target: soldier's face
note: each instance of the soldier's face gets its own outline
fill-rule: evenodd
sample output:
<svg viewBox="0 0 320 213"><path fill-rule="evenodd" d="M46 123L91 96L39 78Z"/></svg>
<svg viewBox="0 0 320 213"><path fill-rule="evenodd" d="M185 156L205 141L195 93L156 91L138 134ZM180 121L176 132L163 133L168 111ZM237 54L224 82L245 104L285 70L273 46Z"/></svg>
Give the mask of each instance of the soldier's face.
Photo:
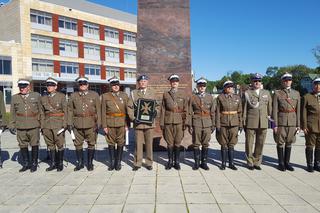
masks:
<svg viewBox="0 0 320 213"><path fill-rule="evenodd" d="M30 85L26 87L19 87L19 89L20 93L24 95L28 93L30 90Z"/></svg>
<svg viewBox="0 0 320 213"><path fill-rule="evenodd" d="M47 91L50 93L55 92L57 90L57 86L47 86Z"/></svg>
<svg viewBox="0 0 320 213"><path fill-rule="evenodd" d="M224 89L226 94L230 94L234 92L234 90L233 86L228 86L230 87L227 87Z"/></svg>
<svg viewBox="0 0 320 213"><path fill-rule="evenodd" d="M198 85L197 88L200 93L201 93L205 92L206 88L206 86L202 84L200 85Z"/></svg>
<svg viewBox="0 0 320 213"><path fill-rule="evenodd" d="M172 88L178 88L179 84L179 81L170 81L171 87Z"/></svg>
<svg viewBox="0 0 320 213"><path fill-rule="evenodd" d="M147 88L148 84L148 80L140 80L138 83L138 85L140 89L144 89Z"/></svg>
<svg viewBox="0 0 320 213"><path fill-rule="evenodd" d="M292 83L292 80L286 79L282 81L282 83L285 88L290 87L291 87Z"/></svg>
<svg viewBox="0 0 320 213"><path fill-rule="evenodd" d="M252 86L253 84L254 89L260 89L261 87L261 80L255 80L253 81L252 82Z"/></svg>
<svg viewBox="0 0 320 213"><path fill-rule="evenodd" d="M313 89L315 93L320 93L320 84L314 84L314 85Z"/></svg>
<svg viewBox="0 0 320 213"><path fill-rule="evenodd" d="M79 84L79 90L82 91L87 91L89 86L89 85L87 82L86 84L82 83L83 84Z"/></svg>
<svg viewBox="0 0 320 213"><path fill-rule="evenodd" d="M111 88L113 92L118 92L120 89L120 87L117 83L116 85L112 85Z"/></svg>

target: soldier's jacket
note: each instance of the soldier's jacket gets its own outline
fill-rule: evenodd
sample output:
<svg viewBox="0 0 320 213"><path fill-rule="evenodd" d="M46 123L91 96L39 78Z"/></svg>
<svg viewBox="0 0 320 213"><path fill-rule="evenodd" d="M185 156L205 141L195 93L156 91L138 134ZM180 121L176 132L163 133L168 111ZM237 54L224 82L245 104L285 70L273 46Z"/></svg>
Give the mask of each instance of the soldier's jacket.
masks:
<svg viewBox="0 0 320 213"><path fill-rule="evenodd" d="M2 91L0 91L0 126L6 126L7 124L7 122L5 118L6 113L5 102L4 104L4 99Z"/></svg>
<svg viewBox="0 0 320 213"><path fill-rule="evenodd" d="M302 128L305 129L307 128L310 132L316 133L320 133L320 97L317 97L317 95L313 93L308 93L303 97L302 110Z"/></svg>
<svg viewBox="0 0 320 213"><path fill-rule="evenodd" d="M276 90L273 97L273 102L272 117L275 123L275 126L289 126L300 127L300 93L297 91L292 89L291 88L289 94L287 89L284 89L280 90Z"/></svg>
<svg viewBox="0 0 320 213"><path fill-rule="evenodd" d="M51 95L41 97L41 108L43 112L42 123L41 121L42 126L41 128L51 129L66 128L67 126L67 103L66 98L64 94L59 92L56 92L51 98Z"/></svg>
<svg viewBox="0 0 320 213"><path fill-rule="evenodd" d="M216 102L217 100L216 115L216 127L219 128L222 126L228 126L226 127L233 126L237 126L242 127L242 105L241 100L239 96L235 94L230 94L230 98L227 94L222 93L217 97Z"/></svg>
<svg viewBox="0 0 320 213"><path fill-rule="evenodd" d="M101 112L102 126L103 128L112 127L118 127L125 126L127 123L127 111L128 99L129 101L128 95L124 92L120 91L117 96L115 93L109 92L102 95L101 108L102 106Z"/></svg>
<svg viewBox="0 0 320 213"><path fill-rule="evenodd" d="M135 119L135 110L137 107L137 102L139 98L151 99L155 100L156 96L155 97L155 93L152 89L148 88L147 87L145 95L142 93L140 89L136 89L131 91L131 95L129 99L128 108L128 114L131 121L134 121ZM155 123L154 121L152 125L144 124L134 124L134 127L137 129L142 129L155 128ZM156 109L157 113L159 111L159 107L157 104Z"/></svg>
<svg viewBox="0 0 320 213"><path fill-rule="evenodd" d="M245 99L244 103L243 116L244 126L247 128L268 128L268 116L271 116L272 110L272 100L269 91L262 89L261 88L260 92L258 96L254 89L250 89L245 92Z"/></svg>
<svg viewBox="0 0 320 213"><path fill-rule="evenodd" d="M160 117L160 126L164 126L166 124L178 124L183 123L184 125L186 121L186 117L188 113L188 99L184 92L178 90L178 91L174 93L170 90L171 91L164 92L163 95L161 110Z"/></svg>
<svg viewBox="0 0 320 213"><path fill-rule="evenodd" d="M25 129L39 128L42 125L40 124L42 115L41 111L40 94L36 92L30 92L26 95L16 94L12 96L11 109L11 117L10 128Z"/></svg>
<svg viewBox="0 0 320 213"><path fill-rule="evenodd" d="M76 92L71 95L68 105L68 125L73 125L75 128L80 129L93 128L101 125L101 108L99 95L96 92L88 90L90 91L82 92Z"/></svg>
<svg viewBox="0 0 320 213"><path fill-rule="evenodd" d="M210 127L212 128L215 127L215 114L216 102L212 96L212 95L205 93L203 98L199 96L201 95L197 94L193 94L190 99L189 102L189 108L188 125L190 126L207 128Z"/></svg>

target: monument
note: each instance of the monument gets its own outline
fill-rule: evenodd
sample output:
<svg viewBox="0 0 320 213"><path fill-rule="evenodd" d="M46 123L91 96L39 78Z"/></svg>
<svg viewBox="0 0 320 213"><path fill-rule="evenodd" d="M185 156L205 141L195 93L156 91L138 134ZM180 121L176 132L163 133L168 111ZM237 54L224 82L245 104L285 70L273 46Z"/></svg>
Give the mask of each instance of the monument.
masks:
<svg viewBox="0 0 320 213"><path fill-rule="evenodd" d="M137 75L146 74L150 77L149 84L155 90L157 95L157 98L161 103L162 93L170 88L167 78L174 73L180 75L180 84L179 88L191 95L192 91L191 59L190 42L190 4L189 0L138 0L138 24L137 47ZM155 137L160 138L161 136L159 125L157 125Z"/></svg>

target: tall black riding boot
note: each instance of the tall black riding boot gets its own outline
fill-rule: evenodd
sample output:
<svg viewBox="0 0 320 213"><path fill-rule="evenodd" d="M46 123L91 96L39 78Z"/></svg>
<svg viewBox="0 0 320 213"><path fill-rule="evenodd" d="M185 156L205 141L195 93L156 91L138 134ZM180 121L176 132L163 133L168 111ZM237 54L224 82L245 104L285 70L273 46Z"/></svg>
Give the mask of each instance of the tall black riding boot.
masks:
<svg viewBox="0 0 320 213"><path fill-rule="evenodd" d="M202 147L201 154L201 162L200 167L205 170L209 170L209 168L207 164L208 154L208 148Z"/></svg>
<svg viewBox="0 0 320 213"><path fill-rule="evenodd" d="M109 165L108 170L111 171L115 169L115 147L110 145L108 145L109 157Z"/></svg>
<svg viewBox="0 0 320 213"><path fill-rule="evenodd" d="M233 147L229 147L228 150L229 165L229 168L233 170L237 170L237 168L234 164L234 149Z"/></svg>
<svg viewBox="0 0 320 213"><path fill-rule="evenodd" d="M278 163L278 168L280 171L284 171L286 170L284 162L284 151L283 147L277 146Z"/></svg>
<svg viewBox="0 0 320 213"><path fill-rule="evenodd" d="M170 170L173 166L173 147L167 147L168 156L168 160L167 164L165 168L166 170Z"/></svg>
<svg viewBox="0 0 320 213"><path fill-rule="evenodd" d="M123 150L123 146L117 146L116 158L115 165L115 170L119 171L120 169L121 171L121 165Z"/></svg>
<svg viewBox="0 0 320 213"><path fill-rule="evenodd" d="M313 163L313 149L311 148L306 148L305 150L307 165L307 171L310 172L314 172Z"/></svg>
<svg viewBox="0 0 320 213"><path fill-rule="evenodd" d="M32 160L32 164L30 170L32 172L33 172L37 171L38 163L38 156L39 146L32 146L32 150L31 154Z"/></svg>
<svg viewBox="0 0 320 213"><path fill-rule="evenodd" d="M175 147L174 150L174 167L176 170L180 170L181 169L180 164L180 147Z"/></svg>
<svg viewBox="0 0 320 213"><path fill-rule="evenodd" d="M314 153L314 170L315 170L319 172L320 172L320 149L315 148Z"/></svg>
<svg viewBox="0 0 320 213"><path fill-rule="evenodd" d="M294 171L294 169L290 164L291 148L292 147L285 147L285 163L284 161L285 165L285 168L289 171Z"/></svg>
<svg viewBox="0 0 320 213"><path fill-rule="evenodd" d="M63 165L64 167L63 163L64 157L64 149L60 150L58 150L57 155L57 160L56 163L57 161L56 169L57 167L57 172L59 172L63 170Z"/></svg>
<svg viewBox="0 0 320 213"><path fill-rule="evenodd" d="M226 166L227 154L227 149L223 147L221 147L221 163L220 170L225 170Z"/></svg>
<svg viewBox="0 0 320 213"><path fill-rule="evenodd" d="M194 165L192 169L194 170L198 170L200 165L200 150L198 149L194 149L194 158L195 162Z"/></svg>
<svg viewBox="0 0 320 213"><path fill-rule="evenodd" d="M75 168L74 167L74 171L78 171L84 168L83 152L83 149L78 149L80 150L76 150L77 164Z"/></svg>
<svg viewBox="0 0 320 213"><path fill-rule="evenodd" d="M88 163L87 167L88 171L93 171L94 169L93 161L95 152L95 149L88 149L88 153L87 160L88 160L87 165Z"/></svg>
<svg viewBox="0 0 320 213"><path fill-rule="evenodd" d="M30 164L29 153L28 148L21 148L20 151L22 158L22 167L19 171L19 172L23 172L29 169L30 169Z"/></svg>
<svg viewBox="0 0 320 213"><path fill-rule="evenodd" d="M51 150L49 151L50 157L50 166L45 170L47 171L51 171L55 169L56 169L56 159L57 161L56 156L57 158L56 154L56 150Z"/></svg>

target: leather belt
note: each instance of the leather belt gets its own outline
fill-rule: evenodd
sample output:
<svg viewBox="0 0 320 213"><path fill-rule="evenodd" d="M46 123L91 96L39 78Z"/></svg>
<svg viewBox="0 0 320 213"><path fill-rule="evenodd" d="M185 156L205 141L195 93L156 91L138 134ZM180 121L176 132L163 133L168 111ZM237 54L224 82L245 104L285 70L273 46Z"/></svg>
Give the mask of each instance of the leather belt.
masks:
<svg viewBox="0 0 320 213"><path fill-rule="evenodd" d="M174 108L174 109L168 111L170 111L176 113L181 113L185 112L181 109Z"/></svg>
<svg viewBox="0 0 320 213"><path fill-rule="evenodd" d="M195 115L199 115L205 117L210 117L210 113L208 112L203 111L194 113Z"/></svg>
<svg viewBox="0 0 320 213"><path fill-rule="evenodd" d="M17 116L22 117L35 117L39 115L36 113L28 113L30 114L26 113L16 113Z"/></svg>
<svg viewBox="0 0 320 213"><path fill-rule="evenodd" d="M96 115L93 113L84 113L82 114L76 114L76 117L91 117Z"/></svg>
<svg viewBox="0 0 320 213"><path fill-rule="evenodd" d="M221 114L226 115L233 115L238 114L238 111L222 111Z"/></svg>
<svg viewBox="0 0 320 213"><path fill-rule="evenodd" d="M296 112L296 109L288 109L290 110L286 109L280 109L279 112L286 113L291 113Z"/></svg>
<svg viewBox="0 0 320 213"><path fill-rule="evenodd" d="M47 115L50 117L63 117L64 115L64 113L48 113Z"/></svg>
<svg viewBox="0 0 320 213"><path fill-rule="evenodd" d="M107 116L118 117L126 117L126 114L122 113L107 113Z"/></svg>

